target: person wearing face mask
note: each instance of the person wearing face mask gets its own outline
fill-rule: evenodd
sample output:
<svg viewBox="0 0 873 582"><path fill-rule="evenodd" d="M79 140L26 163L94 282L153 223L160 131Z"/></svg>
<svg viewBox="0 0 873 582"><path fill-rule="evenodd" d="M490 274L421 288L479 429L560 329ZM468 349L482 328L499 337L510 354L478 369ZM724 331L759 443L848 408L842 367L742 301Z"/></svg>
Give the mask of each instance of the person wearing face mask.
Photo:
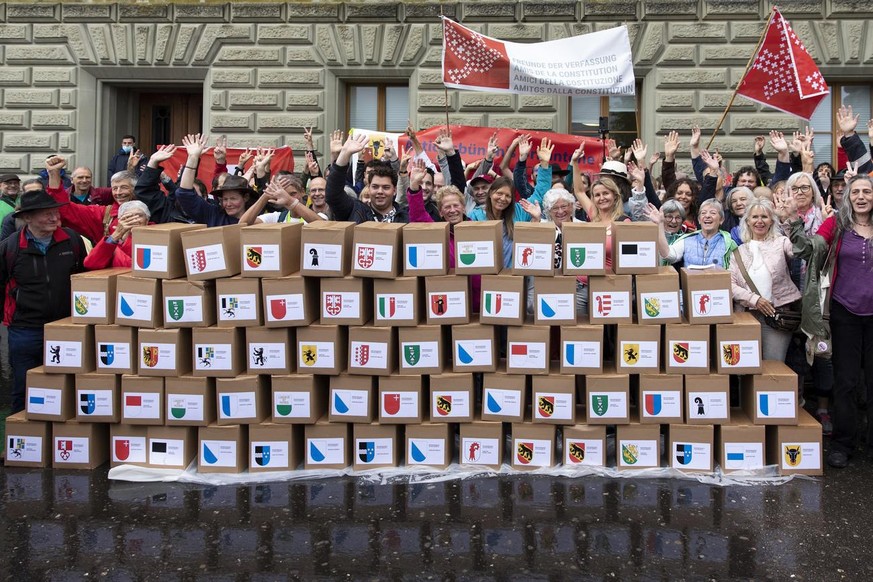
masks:
<svg viewBox="0 0 873 582"><path fill-rule="evenodd" d="M127 170L133 171L137 174L141 173L142 169L148 161L147 157L141 155L136 147L136 138L132 135L126 135L122 137L120 149L110 160L107 167L107 183L111 183L112 176L119 172ZM132 160L136 163L131 167Z"/></svg>
<svg viewBox="0 0 873 582"><path fill-rule="evenodd" d="M659 225L658 249L661 258L671 265L683 259L686 267L702 267L717 266L725 269L729 268L731 253L738 247L728 232L719 229L724 219L724 208L716 199L708 199L701 204L698 216L700 230L681 236L672 243L668 243L664 226L664 218L661 212L651 204L647 209L648 219Z"/></svg>

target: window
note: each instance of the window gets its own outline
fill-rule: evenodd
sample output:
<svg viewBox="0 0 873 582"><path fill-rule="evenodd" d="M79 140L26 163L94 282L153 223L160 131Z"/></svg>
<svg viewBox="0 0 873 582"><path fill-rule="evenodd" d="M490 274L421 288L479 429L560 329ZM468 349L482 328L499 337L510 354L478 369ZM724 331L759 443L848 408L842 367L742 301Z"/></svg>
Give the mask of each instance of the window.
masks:
<svg viewBox="0 0 873 582"><path fill-rule="evenodd" d="M407 85L380 84L374 85L352 84L348 86L346 108L346 117L349 123L349 127L396 133L405 131L410 117L409 108L409 91Z"/></svg>
<svg viewBox="0 0 873 582"><path fill-rule="evenodd" d="M601 116L609 118L609 137L615 140L617 145L623 147L630 146L633 140L639 136L639 103L638 96L642 88L638 84L635 96L580 96L571 98L570 111L571 126L570 133L576 135L600 137L599 128L599 120Z"/></svg>
<svg viewBox="0 0 873 582"><path fill-rule="evenodd" d="M836 114L841 105L847 106L851 105L855 114L859 114L859 119L856 130L862 137L866 135L867 122L873 113L873 86L866 84L846 84L829 82L831 92L822 101L810 120L809 125L814 131L815 135L813 148L815 152L815 165L828 161L836 166L839 161L838 170L845 167L846 155L840 149L838 154L836 135L839 129L836 119Z"/></svg>

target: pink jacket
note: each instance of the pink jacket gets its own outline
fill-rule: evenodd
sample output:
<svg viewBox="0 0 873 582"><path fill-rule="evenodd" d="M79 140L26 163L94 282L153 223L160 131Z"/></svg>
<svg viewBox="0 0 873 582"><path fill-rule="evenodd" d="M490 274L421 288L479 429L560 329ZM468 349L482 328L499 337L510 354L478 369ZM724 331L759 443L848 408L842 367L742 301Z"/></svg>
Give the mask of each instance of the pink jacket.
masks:
<svg viewBox="0 0 873 582"><path fill-rule="evenodd" d="M788 238L778 234L774 239L766 242L760 246L765 264L772 277L772 292L775 306L782 306L801 299L802 295L791 279L788 264L788 259L793 258L792 244ZM736 260L730 260L733 300L751 309L755 309L760 296L752 292L750 287L743 275ZM748 243L738 246L738 251L747 270L752 264L753 258L751 248Z"/></svg>

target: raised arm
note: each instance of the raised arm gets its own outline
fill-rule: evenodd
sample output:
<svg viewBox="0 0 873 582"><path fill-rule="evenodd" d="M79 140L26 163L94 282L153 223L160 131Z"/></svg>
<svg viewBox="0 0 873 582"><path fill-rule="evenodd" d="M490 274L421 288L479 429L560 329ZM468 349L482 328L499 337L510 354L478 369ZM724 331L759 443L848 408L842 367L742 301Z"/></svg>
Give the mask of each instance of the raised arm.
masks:
<svg viewBox="0 0 873 582"><path fill-rule="evenodd" d="M433 222L433 219L427 211L424 205L423 194L421 187L422 182L426 173L425 164L420 160L413 160L409 165L409 186L407 194L409 217L411 222Z"/></svg>
<svg viewBox="0 0 873 582"><path fill-rule="evenodd" d="M352 156L362 151L367 145L369 141L367 135L360 134L348 138L341 146L336 160L327 179L326 192L326 200L336 219L342 221L348 220L354 208L354 200L345 194L345 175ZM338 139L342 139L341 132Z"/></svg>

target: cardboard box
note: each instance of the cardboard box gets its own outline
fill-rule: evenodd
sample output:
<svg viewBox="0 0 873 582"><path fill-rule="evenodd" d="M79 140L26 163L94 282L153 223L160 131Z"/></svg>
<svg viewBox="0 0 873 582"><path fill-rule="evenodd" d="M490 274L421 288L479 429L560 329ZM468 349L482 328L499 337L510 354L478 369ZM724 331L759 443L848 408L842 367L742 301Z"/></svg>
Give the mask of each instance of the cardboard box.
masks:
<svg viewBox="0 0 873 582"><path fill-rule="evenodd" d="M281 328L247 327L246 335L247 374L289 374L297 368L295 356L296 334L293 328Z"/></svg>
<svg viewBox="0 0 873 582"><path fill-rule="evenodd" d="M328 375L335 375L345 371L347 360L348 334L346 326L328 325L312 325L305 328L300 328L297 332L297 373L302 374L308 374L312 373Z"/></svg>
<svg viewBox="0 0 873 582"><path fill-rule="evenodd" d="M564 455L563 464L566 467L588 466L601 467L607 466L606 451L606 426L592 426L581 424L572 426L564 426L563 431L563 451Z"/></svg>
<svg viewBox="0 0 873 582"><path fill-rule="evenodd" d="M447 353L450 342L448 329L438 325L422 325L414 328L408 327L401 327L398 331L398 339L400 355L399 360L399 375L425 375L441 373L447 365L449 357Z"/></svg>
<svg viewBox="0 0 873 582"><path fill-rule="evenodd" d="M249 427L249 466L249 473L296 470L300 465L303 458L303 425L295 425L266 423Z"/></svg>
<svg viewBox="0 0 873 582"><path fill-rule="evenodd" d="M590 323L633 324L632 303L632 277L628 275L608 275L601 277L589 277L589 313Z"/></svg>
<svg viewBox="0 0 873 582"><path fill-rule="evenodd" d="M382 376L378 380L378 421L383 424L407 424L420 423L425 418L424 411L427 401L427 395L421 376L393 376Z"/></svg>
<svg viewBox="0 0 873 582"><path fill-rule="evenodd" d="M691 425L669 424L669 445L670 467L686 473L712 473L714 469L714 458L716 454L714 446L714 430L713 425Z"/></svg>
<svg viewBox="0 0 873 582"><path fill-rule="evenodd" d="M140 329L137 336L138 342L138 374L144 376L155 376L174 377L191 373L192 368L191 345L192 330L188 329L178 328L176 329Z"/></svg>
<svg viewBox="0 0 873 582"><path fill-rule="evenodd" d="M534 324L539 325L573 325L577 324L576 301L576 276L556 276L554 277L534 277L534 296L533 300Z"/></svg>
<svg viewBox="0 0 873 582"><path fill-rule="evenodd" d="M520 222L514 225L512 274L518 276L553 276L555 272L555 246L557 235L554 224L546 222L539 223L525 222Z"/></svg>
<svg viewBox="0 0 873 582"><path fill-rule="evenodd" d="M639 420L641 424L680 424L684 422L683 405L684 398L683 385L683 377L679 375L674 375L651 373L649 374L641 374L633 379L636 390L639 413Z"/></svg>
<svg viewBox="0 0 873 582"><path fill-rule="evenodd" d="M349 275L351 270L352 246L355 222L316 221L304 225L301 238L301 275L319 277L345 277Z"/></svg>
<svg viewBox="0 0 873 582"><path fill-rule="evenodd" d="M407 424L405 431L406 466L426 466L439 469L446 469L452 462L454 446L454 432L451 425L446 423L423 423L419 424Z"/></svg>
<svg viewBox="0 0 873 582"><path fill-rule="evenodd" d="M68 317L57 321L45 324L44 329L44 368L47 373L66 374L85 373L94 370L95 366L94 345L94 333L93 326L73 323L73 319Z"/></svg>
<svg viewBox="0 0 873 582"><path fill-rule="evenodd" d="M575 375L560 375L557 370L553 370L552 374L547 376L533 376L532 381L532 423L539 423L569 425L575 424L576 420L577 388Z"/></svg>
<svg viewBox="0 0 873 582"><path fill-rule="evenodd" d="M354 470L361 470L390 467L395 467L399 465L402 459L402 437L399 425L380 425L376 423L369 424L357 424L353 425L354 445Z"/></svg>
<svg viewBox="0 0 873 582"><path fill-rule="evenodd" d="M110 324L114 323L116 300L116 284L118 275L131 272L126 268L112 268L93 271L88 271L71 275L72 305L71 316L74 322L80 324Z"/></svg>
<svg viewBox="0 0 873 582"><path fill-rule="evenodd" d="M741 377L742 385L741 404L745 412L754 424L769 425L797 425L799 416L798 396L798 381L796 373L782 362L764 360L761 374Z"/></svg>
<svg viewBox="0 0 873 582"><path fill-rule="evenodd" d="M687 376L684 377L686 424L712 424L716 425L729 423L731 419L729 377L724 375L711 374Z"/></svg>
<svg viewBox="0 0 873 582"><path fill-rule="evenodd" d="M471 291L469 279L465 276L457 276L454 270L450 270L449 275L429 277L425 279L426 297L425 304L426 320L427 324L455 325L469 323L471 313Z"/></svg>
<svg viewBox="0 0 873 582"><path fill-rule="evenodd" d="M328 422L327 417L323 417L313 424L307 424L304 428L305 447L304 456L304 469L346 469L351 463L351 425L346 423L338 423Z"/></svg>
<svg viewBox="0 0 873 582"><path fill-rule="evenodd" d="M718 373L723 374L755 374L762 373L762 348L761 325L750 312L737 312L733 324L719 324L714 326L714 333L713 350L716 351L713 358L716 362Z"/></svg>
<svg viewBox="0 0 873 582"><path fill-rule="evenodd" d="M320 282L317 278L305 277L297 273L285 277L272 279L266 278L261 280L264 304L263 308L266 327L273 328L307 326L320 317Z"/></svg>
<svg viewBox="0 0 873 582"><path fill-rule="evenodd" d="M491 421L524 422L528 390L528 380L526 376L511 374L506 373L505 363L496 372L483 374L483 385L481 420Z"/></svg>
<svg viewBox="0 0 873 582"><path fill-rule="evenodd" d="M767 453L768 465L778 465L779 475L792 475L797 474L819 476L823 474L822 430L820 423L809 414L806 410L801 408L796 426L767 426Z"/></svg>
<svg viewBox="0 0 873 582"><path fill-rule="evenodd" d="M689 375L708 375L710 371L710 330L708 326L696 325L690 325L683 323L669 324L664 327L664 348L663 357L665 372Z"/></svg>
<svg viewBox="0 0 873 582"><path fill-rule="evenodd" d="M504 268L503 249L503 221L490 220L492 221L465 221L455 226L454 231L455 257L455 271L458 275L491 274L498 274Z"/></svg>
<svg viewBox="0 0 873 582"><path fill-rule="evenodd" d="M497 356L496 331L493 326L480 324L474 320L471 324L453 325L451 329L452 336L453 372L496 372Z"/></svg>
<svg viewBox="0 0 873 582"><path fill-rule="evenodd" d="M56 469L80 469L91 470L100 466L108 460L109 452L108 425L99 423L79 423L71 420L63 423L57 422L52 425L53 445L52 467Z"/></svg>
<svg viewBox="0 0 873 582"><path fill-rule="evenodd" d="M388 327L351 327L348 334L349 338L349 355L348 372L354 374L383 376L392 374L396 367L397 341L397 329Z"/></svg>
<svg viewBox="0 0 873 582"><path fill-rule="evenodd" d="M263 318L261 314L261 303L260 280L255 278L245 278L238 276L237 277L218 279L216 283L217 305L217 326L222 327L242 327L259 326L263 324Z"/></svg>
<svg viewBox="0 0 873 582"><path fill-rule="evenodd" d="M606 224L582 222L562 224L562 269L564 275L585 275L602 276L607 274L606 263L606 252L607 232L608 228Z"/></svg>
<svg viewBox="0 0 873 582"><path fill-rule="evenodd" d="M76 400L77 404L76 417L76 422L93 422L116 423L120 421L120 376L92 373L75 375L76 389Z"/></svg>
<svg viewBox="0 0 873 582"><path fill-rule="evenodd" d="M513 276L508 269L504 269L499 275L481 275L480 322L493 325L524 325L526 313L526 287L524 278Z"/></svg>
<svg viewBox="0 0 873 582"><path fill-rule="evenodd" d="M473 374L467 373L447 373L430 376L430 422L472 422L474 418L474 407L475 403Z"/></svg>
<svg viewBox="0 0 873 582"><path fill-rule="evenodd" d="M266 376L250 375L245 375L234 378L218 378L215 385L218 416L216 424L220 426L235 424L257 424L265 421L270 416L271 402L271 394Z"/></svg>
<svg viewBox="0 0 873 582"><path fill-rule="evenodd" d="M601 374L586 376L586 424L613 424L620 425L629 423L629 376L625 374L620 374L610 369Z"/></svg>
<svg viewBox="0 0 873 582"><path fill-rule="evenodd" d="M312 424L327 413L328 388L328 377L303 374L274 376L271 381L272 397L272 422L278 424L286 423L291 424Z"/></svg>
<svg viewBox="0 0 873 582"><path fill-rule="evenodd" d="M661 331L659 326L640 326L621 324L617 325L615 357L618 370L627 373L639 373L652 372L656 373L660 371L660 347Z"/></svg>
<svg viewBox="0 0 873 582"><path fill-rule="evenodd" d="M371 423L376 417L376 378L369 376L353 376L343 374L330 377L330 387L328 420L332 422L349 423Z"/></svg>
<svg viewBox="0 0 873 582"><path fill-rule="evenodd" d="M718 267L712 267L705 269L696 269L682 268L680 272L680 280L687 320L692 324L708 324L729 323L733 322L733 310L730 273Z"/></svg>
<svg viewBox="0 0 873 582"><path fill-rule="evenodd" d="M372 319L373 299L373 283L371 279L365 279L348 276L343 278L325 278L321 280L321 300L320 323L324 325L337 325L360 326L367 324Z"/></svg>
<svg viewBox="0 0 873 582"><path fill-rule="evenodd" d="M518 374L545 375L549 374L550 358L550 326L529 326L521 327L513 326L507 328L506 369L507 373Z"/></svg>
<svg viewBox="0 0 873 582"><path fill-rule="evenodd" d="M402 230L405 225L400 223L369 222L356 225L354 230L353 245L352 275L356 277L383 278L392 279L400 275L400 253L402 248Z"/></svg>
<svg viewBox="0 0 873 582"><path fill-rule="evenodd" d="M108 427L110 431L110 467L115 467L121 465L147 466L148 460L148 447L147 436L149 427L123 424L112 424Z"/></svg>
<svg viewBox="0 0 873 582"><path fill-rule="evenodd" d="M47 422L26 420L25 411L21 411L5 418L5 435L6 439L5 458L5 467L13 467L45 468L50 466L52 445L51 424Z"/></svg>
<svg viewBox="0 0 873 582"><path fill-rule="evenodd" d="M662 266L657 273L635 276L637 319L638 323L644 325L677 324L682 322L679 277L678 273L672 266Z"/></svg>
<svg viewBox="0 0 873 582"><path fill-rule="evenodd" d="M424 318L424 281L417 277L401 277L394 279L375 279L373 291L374 297L374 326L418 326Z"/></svg>
<svg viewBox="0 0 873 582"><path fill-rule="evenodd" d="M166 410L165 414L166 426L207 426L215 422L217 417L215 389L215 380L211 378L199 377L186 375L175 377L169 377L165 379Z"/></svg>
<svg viewBox="0 0 873 582"><path fill-rule="evenodd" d="M198 429L199 452L198 457L198 472L205 473L240 473L244 471L247 465L248 425L237 425L221 426L213 424Z"/></svg>
<svg viewBox="0 0 873 582"><path fill-rule="evenodd" d="M44 365L26 371L26 385L25 416L27 420L36 420L62 422L76 417L76 407L74 383L74 375L48 373Z"/></svg>
<svg viewBox="0 0 873 582"><path fill-rule="evenodd" d="M193 231L183 232L181 237L188 280L209 280L232 277L240 273L241 261L240 257L241 251L240 238L242 225L237 224L225 226L208 228Z"/></svg>
<svg viewBox="0 0 873 582"><path fill-rule="evenodd" d="M560 374L600 374L603 370L603 350L604 334L603 325L583 323L575 326L561 326L560 331Z"/></svg>
<svg viewBox="0 0 873 582"><path fill-rule="evenodd" d="M137 370L138 355L137 332L136 328L116 325L94 325L94 332L96 347L96 372L106 374L134 374Z"/></svg>
<svg viewBox="0 0 873 582"><path fill-rule="evenodd" d="M149 426L147 430L148 448L148 466L155 468L185 470L197 456L198 441L196 428L180 426Z"/></svg>
<svg viewBox="0 0 873 582"><path fill-rule="evenodd" d="M444 275L448 273L449 239L450 224L443 222L435 223L409 223L404 225L402 237L404 264L404 276L429 276Z"/></svg>
<svg viewBox="0 0 873 582"><path fill-rule="evenodd" d="M612 261L615 274L654 274L658 272L661 260L657 249L658 231L658 226L650 222L615 222L612 226Z"/></svg>
<svg viewBox="0 0 873 582"><path fill-rule="evenodd" d="M169 223L163 223L134 228L131 233L132 239L132 263L133 273L140 277L149 277L159 279L174 279L185 276L185 256L182 243L182 233L206 229L205 225L199 224Z"/></svg>
<svg viewBox="0 0 873 582"><path fill-rule="evenodd" d="M484 467L499 471L503 462L504 434L503 423L476 419L474 422L460 424L460 464Z"/></svg>
<svg viewBox="0 0 873 582"><path fill-rule="evenodd" d="M244 337L244 329L238 328L208 327L210 328L195 328L192 335L193 349L193 376L234 378L246 369L246 357Z"/></svg>
<svg viewBox="0 0 873 582"><path fill-rule="evenodd" d="M616 426L616 468L620 470L654 468L660 467L661 450L660 445L660 425L645 425L636 423Z"/></svg>
<svg viewBox="0 0 873 582"><path fill-rule="evenodd" d="M163 316L161 286L161 281L151 278L138 277L128 274L118 276L116 280L116 290L117 294L116 303L115 324L147 328L154 328L163 326Z"/></svg>
<svg viewBox="0 0 873 582"><path fill-rule="evenodd" d="M246 277L284 277L300 270L300 254L303 223L297 222L286 223L256 224L243 227L240 232L241 252L241 276Z"/></svg>
<svg viewBox="0 0 873 582"><path fill-rule="evenodd" d="M766 464L766 428L761 425L753 425L749 419L740 408L730 411L730 422L716 427L716 449L718 456L718 462L723 472L727 474L739 471L759 470L764 468Z"/></svg>
<svg viewBox="0 0 873 582"><path fill-rule="evenodd" d="M164 411L164 398L165 392L164 379L159 377L149 377L129 375L124 375L121 379L121 423L135 425L163 425L165 420Z"/></svg>
<svg viewBox="0 0 873 582"><path fill-rule="evenodd" d="M513 453L511 465L514 469L525 470L531 470L546 467L552 467L555 463L555 445L556 429L554 425L534 424L528 422L512 424L512 449Z"/></svg>
<svg viewBox="0 0 873 582"><path fill-rule="evenodd" d="M211 281L190 281L183 279L162 281L163 309L164 328L207 327L216 324L216 304L215 283Z"/></svg>

